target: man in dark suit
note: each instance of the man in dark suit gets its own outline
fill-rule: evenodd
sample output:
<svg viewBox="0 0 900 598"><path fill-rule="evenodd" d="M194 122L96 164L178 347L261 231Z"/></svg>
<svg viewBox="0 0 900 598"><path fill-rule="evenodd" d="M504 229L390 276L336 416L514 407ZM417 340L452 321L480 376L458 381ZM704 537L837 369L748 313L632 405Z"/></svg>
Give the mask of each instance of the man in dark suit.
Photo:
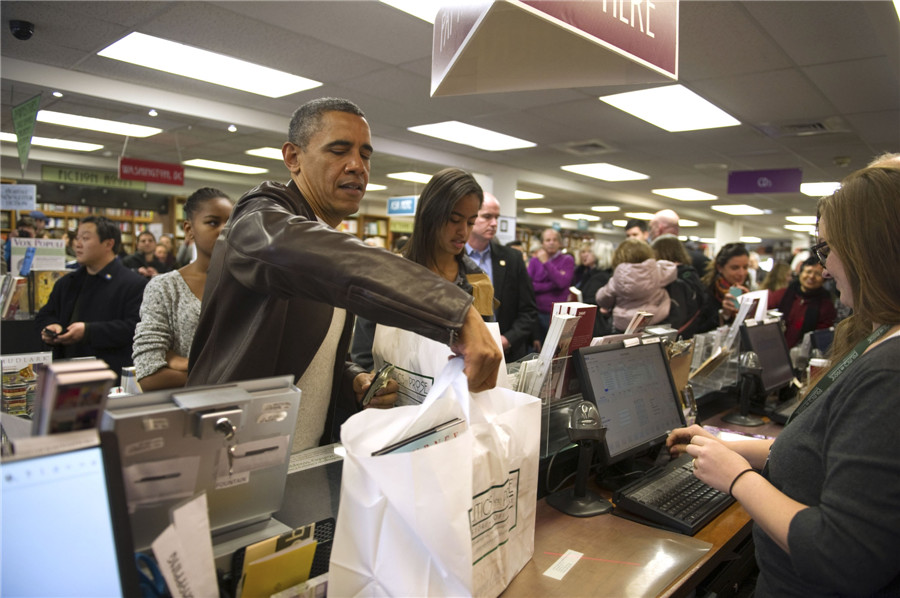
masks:
<svg viewBox="0 0 900 598"><path fill-rule="evenodd" d="M496 198L488 193L484 193L484 200L466 246L466 252L491 278L494 288L494 296L501 302L495 313L499 324L504 352L507 362L515 361L527 354L532 334L538 315L533 288L520 252L515 249L503 246L495 240L500 212L500 205Z"/></svg>

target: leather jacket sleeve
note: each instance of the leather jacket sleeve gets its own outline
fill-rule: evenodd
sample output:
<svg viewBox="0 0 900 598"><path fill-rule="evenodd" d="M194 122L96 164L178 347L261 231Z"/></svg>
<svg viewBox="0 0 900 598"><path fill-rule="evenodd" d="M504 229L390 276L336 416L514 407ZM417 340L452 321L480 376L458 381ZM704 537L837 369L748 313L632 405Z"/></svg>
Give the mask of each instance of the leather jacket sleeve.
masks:
<svg viewBox="0 0 900 598"><path fill-rule="evenodd" d="M285 298L298 296L346 309L352 313L384 324L403 328L444 343L449 343L453 334L460 329L472 300L471 296L422 267L382 249L367 246L354 236L332 229L313 218L292 213L278 202L258 198L253 209L237 213L229 225L227 267L238 282L249 289L265 289L271 294Z"/></svg>

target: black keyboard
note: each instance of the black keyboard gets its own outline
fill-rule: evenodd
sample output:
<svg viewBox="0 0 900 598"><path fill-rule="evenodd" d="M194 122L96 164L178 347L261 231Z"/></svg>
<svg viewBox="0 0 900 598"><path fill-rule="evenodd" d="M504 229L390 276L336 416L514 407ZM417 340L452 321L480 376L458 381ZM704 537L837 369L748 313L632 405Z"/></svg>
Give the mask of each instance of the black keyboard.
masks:
<svg viewBox="0 0 900 598"><path fill-rule="evenodd" d="M735 501L732 497L707 485L693 475L690 455L684 455L664 466L650 471L640 479L624 487L613 495L616 510L622 509L654 525L683 534L693 535L726 508Z"/></svg>
<svg viewBox="0 0 900 598"><path fill-rule="evenodd" d="M782 402L769 412L767 414L774 423L785 424L801 402L800 399L796 397Z"/></svg>

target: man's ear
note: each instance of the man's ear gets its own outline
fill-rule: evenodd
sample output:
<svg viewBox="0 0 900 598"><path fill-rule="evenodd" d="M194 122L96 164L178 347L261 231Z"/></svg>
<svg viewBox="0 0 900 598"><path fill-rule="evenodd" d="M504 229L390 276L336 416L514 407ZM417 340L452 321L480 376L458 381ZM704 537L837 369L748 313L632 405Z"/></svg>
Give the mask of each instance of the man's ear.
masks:
<svg viewBox="0 0 900 598"><path fill-rule="evenodd" d="M293 174L299 173L300 169L301 156L300 155L301 151L298 146L288 141L283 144L282 150L283 160L288 170Z"/></svg>

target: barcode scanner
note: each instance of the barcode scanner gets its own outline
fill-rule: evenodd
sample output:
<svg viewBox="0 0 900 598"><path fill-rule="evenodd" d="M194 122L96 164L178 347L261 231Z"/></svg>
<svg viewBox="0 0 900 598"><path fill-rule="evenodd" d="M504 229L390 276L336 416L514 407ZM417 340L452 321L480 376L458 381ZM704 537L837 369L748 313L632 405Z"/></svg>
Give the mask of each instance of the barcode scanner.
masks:
<svg viewBox="0 0 900 598"><path fill-rule="evenodd" d="M596 405L588 401L580 401L572 411L567 432L571 441L578 444L579 453L574 487L562 490L547 497L548 504L568 515L579 517L590 517L606 513L612 510L611 503L587 489L587 480L596 444L605 440L606 430L602 425Z"/></svg>

